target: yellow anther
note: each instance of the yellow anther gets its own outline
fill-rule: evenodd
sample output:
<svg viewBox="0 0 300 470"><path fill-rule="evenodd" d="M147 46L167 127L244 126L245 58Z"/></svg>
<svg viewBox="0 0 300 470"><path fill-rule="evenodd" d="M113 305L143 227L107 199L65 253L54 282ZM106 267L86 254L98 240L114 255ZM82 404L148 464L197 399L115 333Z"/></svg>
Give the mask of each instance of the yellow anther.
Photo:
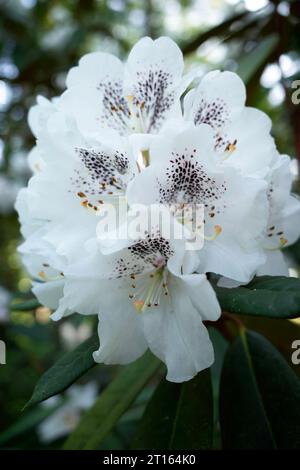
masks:
<svg viewBox="0 0 300 470"><path fill-rule="evenodd" d="M283 248L288 242L288 240L286 238L282 237L280 237L280 247Z"/></svg>
<svg viewBox="0 0 300 470"><path fill-rule="evenodd" d="M141 300L137 300L133 302L135 309L139 312L141 312L143 309L145 302Z"/></svg>
<svg viewBox="0 0 300 470"><path fill-rule="evenodd" d="M226 151L230 153L234 152L236 149L237 140L233 140L235 141L233 143L229 143L226 148Z"/></svg>
<svg viewBox="0 0 300 470"><path fill-rule="evenodd" d="M265 247L265 250L272 251L277 251L281 249L285 246L287 245L288 241L286 238L282 237L280 237L279 241L279 245L274 247Z"/></svg>
<svg viewBox="0 0 300 470"><path fill-rule="evenodd" d="M208 241L214 241L217 237L222 231L222 227L219 225L215 225L214 230L214 231L213 235L212 235L208 237L209 236L204 236L204 239Z"/></svg>
<svg viewBox="0 0 300 470"><path fill-rule="evenodd" d="M132 95L128 95L127 94L126 99L128 103L132 103L134 99L134 96Z"/></svg>

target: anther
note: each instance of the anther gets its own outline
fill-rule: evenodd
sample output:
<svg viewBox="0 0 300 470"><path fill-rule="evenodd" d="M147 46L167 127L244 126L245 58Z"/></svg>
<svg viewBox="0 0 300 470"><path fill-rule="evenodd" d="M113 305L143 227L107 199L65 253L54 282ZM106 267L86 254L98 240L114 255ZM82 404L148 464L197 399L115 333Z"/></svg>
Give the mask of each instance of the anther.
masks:
<svg viewBox="0 0 300 470"><path fill-rule="evenodd" d="M133 302L135 309L139 312L141 312L143 309L144 305L144 301L140 300L136 300L135 302L134 300L134 304Z"/></svg>
<svg viewBox="0 0 300 470"><path fill-rule="evenodd" d="M214 228L214 234L211 236L204 236L204 239L208 241L214 241L217 237L222 231L222 227L220 225L216 225Z"/></svg>

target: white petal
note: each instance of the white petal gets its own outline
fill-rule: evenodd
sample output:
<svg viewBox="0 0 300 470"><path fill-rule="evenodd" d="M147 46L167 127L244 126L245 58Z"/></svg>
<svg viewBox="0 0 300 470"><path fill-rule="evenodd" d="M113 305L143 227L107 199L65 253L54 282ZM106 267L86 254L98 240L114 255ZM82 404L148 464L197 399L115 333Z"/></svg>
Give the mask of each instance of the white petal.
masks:
<svg viewBox="0 0 300 470"><path fill-rule="evenodd" d="M59 301L57 309L51 314L50 318L55 321L59 321L60 320L64 317L68 316L76 312L78 312L77 311L73 309L69 309L68 305L64 296L59 300Z"/></svg>
<svg viewBox="0 0 300 470"><path fill-rule="evenodd" d="M300 235L300 199L296 196L290 195L282 213L284 231L284 235L287 239L289 245L293 244L299 239Z"/></svg>
<svg viewBox="0 0 300 470"><path fill-rule="evenodd" d="M244 106L246 97L246 92L245 87L241 79L235 74L231 72L222 72L217 71L211 72L204 76L195 92L185 100L185 115L186 119L193 120L195 124L206 123L216 130L223 128L226 123L233 121L242 110Z"/></svg>
<svg viewBox="0 0 300 470"><path fill-rule="evenodd" d="M213 272L225 276L241 283L249 283L259 266L265 262L265 254L263 249L254 249L250 250L239 245L233 240L227 237L222 239L221 235L213 242L207 242L199 253L199 270L202 272Z"/></svg>
<svg viewBox="0 0 300 470"><path fill-rule="evenodd" d="M260 276L268 275L273 276L289 276L288 267L283 254L280 250L276 251L266 251L266 260L265 264L260 267L257 271L257 275Z"/></svg>
<svg viewBox="0 0 300 470"><path fill-rule="evenodd" d="M221 313L221 309L218 302L215 292L205 276L207 275L197 274L191 274L185 275L179 277L183 284L185 291L189 297L194 307L200 314L203 320L216 321L220 317Z"/></svg>
<svg viewBox="0 0 300 470"><path fill-rule="evenodd" d="M84 131L96 132L101 127L114 129L121 134L125 134L129 132L129 110L128 105L123 95L123 64L119 59L110 54L96 52L84 56L80 61L78 66L73 68L69 73L67 79L68 90L62 97L62 102L60 105L65 112L70 112L75 118L80 129Z"/></svg>
<svg viewBox="0 0 300 470"><path fill-rule="evenodd" d="M213 153L214 141L214 135L212 129L206 125L202 125L197 128L188 122L181 127L171 126L172 130L166 126L162 135L157 136L152 142L150 146L150 165L139 174L128 187L127 196L130 205L138 202L143 204L160 203L166 203L162 199L160 188L167 190L172 181L171 176L175 176L174 170L179 166L177 159L182 155L186 155L186 160L190 161L192 157L202 165L206 165L208 169L215 170L216 160L217 156ZM178 181L181 188L184 179ZM198 154L194 154L196 149Z"/></svg>
<svg viewBox="0 0 300 470"><path fill-rule="evenodd" d="M82 86L82 94L84 95L86 85L87 86L92 86L95 88L109 76L111 80L120 80L123 76L123 64L118 58L111 54L99 52L95 52L84 55L80 60L78 65L70 70L66 79L66 84L68 88L79 85Z"/></svg>
<svg viewBox="0 0 300 470"><path fill-rule="evenodd" d="M99 326L98 330L100 341L100 346L98 351L94 353L93 357L96 362L102 362L106 364L126 364L135 360L144 354L148 346L144 336L142 325L141 314L136 311L128 298L128 293L121 288L114 287L113 292L114 301L107 307L107 311L104 307L99 314ZM107 295L109 284L107 284L106 293L103 288L102 295Z"/></svg>
<svg viewBox="0 0 300 470"><path fill-rule="evenodd" d="M58 307L59 301L63 295L64 280L53 280L55 281L43 282L39 283L35 282L33 285L32 291L42 305L52 309L56 309Z"/></svg>
<svg viewBox="0 0 300 470"><path fill-rule="evenodd" d="M169 299L163 301L158 310L153 309L147 310L143 316L145 336L152 352L162 360L168 367L167 380L175 382L180 382L189 380L193 377L200 371L210 366L214 360L214 355L212 346L206 329L202 322L199 314L194 307L179 280L173 280Z"/></svg>
<svg viewBox="0 0 300 470"><path fill-rule="evenodd" d="M277 154L277 159L270 173L270 177L268 193L270 204L268 227L264 244L266 248L271 248L275 249L279 247L283 239L287 245L290 245L297 241L300 235L300 201L298 197L291 194L292 180L292 175L290 171L290 158L286 156Z"/></svg>
<svg viewBox="0 0 300 470"><path fill-rule="evenodd" d="M31 107L28 114L28 122L31 129L33 133L36 137L39 137L40 133L44 128L51 114L55 112L56 108L54 103L39 95L37 99L37 104Z"/></svg>
<svg viewBox="0 0 300 470"><path fill-rule="evenodd" d="M154 41L147 37L140 40L133 48L129 55L126 67L125 76L124 89L125 95L131 95L137 107L141 106L145 132L156 132L160 128L164 121L171 113L180 116L181 112L179 98L182 91L180 87L184 63L181 51L175 43L169 38L162 37Z"/></svg>
<svg viewBox="0 0 300 470"><path fill-rule="evenodd" d="M69 309L73 309L82 314L99 313L99 329L100 347L98 351L94 353L95 362L103 362L107 364L112 364L116 363L125 364L135 360L144 353L147 348L142 329L141 316L135 309L129 297L130 278L118 279L109 279L110 272L103 264L109 256L105 257L99 253L95 253L74 265L69 267L66 273L66 279L64 291L65 302Z"/></svg>
<svg viewBox="0 0 300 470"><path fill-rule="evenodd" d="M234 166L242 171L245 175L255 174L260 174L264 175L269 168L274 158L274 154L276 151L274 140L270 133L271 127L271 120L266 114L254 108L246 107L236 119L225 126L222 145L218 149L223 152L229 143L234 143L235 150L232 152L225 152L226 163Z"/></svg>
<svg viewBox="0 0 300 470"><path fill-rule="evenodd" d="M63 306L68 308L69 310L76 311L81 314L98 314L100 310L101 296L103 292L100 291L101 285L101 280L97 263L100 259L95 256L95 258L89 257L84 257L79 261L71 265L66 269L65 274L64 299Z"/></svg>
<svg viewBox="0 0 300 470"><path fill-rule="evenodd" d="M43 169L45 164L43 159L42 152L36 146L29 152L28 157L28 164L30 169L33 173L37 173Z"/></svg>
<svg viewBox="0 0 300 470"><path fill-rule="evenodd" d="M167 37L161 37L153 41L150 37L145 37L138 41L132 49L128 57L126 68L126 73L133 76L144 69L149 69L154 66L168 72L172 77L174 81L179 82L182 76L184 65L182 52L181 51L174 41Z"/></svg>
<svg viewBox="0 0 300 470"><path fill-rule="evenodd" d="M203 249L199 253L201 272L213 272L240 282L249 282L259 265L265 262L265 256L262 245L268 217L268 202L266 194L266 182L255 178L245 177L228 167L223 171L227 189L223 197L224 210L217 214L213 218L207 217L205 228L205 235L209 237L213 232L213 224L217 224L223 229L214 241L205 240Z"/></svg>

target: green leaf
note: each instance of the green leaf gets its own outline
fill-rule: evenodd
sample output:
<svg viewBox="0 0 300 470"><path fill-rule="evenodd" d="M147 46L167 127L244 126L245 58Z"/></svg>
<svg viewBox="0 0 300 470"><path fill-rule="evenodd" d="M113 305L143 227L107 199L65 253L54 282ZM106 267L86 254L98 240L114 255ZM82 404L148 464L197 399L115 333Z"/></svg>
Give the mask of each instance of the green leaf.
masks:
<svg viewBox="0 0 300 470"><path fill-rule="evenodd" d="M65 390L86 372L95 365L92 354L99 346L98 334L95 334L72 351L67 353L63 356L48 370L44 373L37 383L32 396L28 403L24 406L26 407L34 405L44 400Z"/></svg>
<svg viewBox="0 0 300 470"><path fill-rule="evenodd" d="M103 392L95 404L84 416L76 430L69 437L64 446L65 449L85 449L89 450L98 449L102 441L114 427L120 418L134 401L137 396L161 365L161 362L148 351L144 356L133 363L123 368L117 376L108 386Z"/></svg>
<svg viewBox="0 0 300 470"><path fill-rule="evenodd" d="M222 369L226 352L228 348L229 343L220 332L214 327L209 327L208 329L210 338L212 342L215 354L215 360L213 364L210 369L211 373L213 396L214 422L213 445L214 449L221 449L221 439L219 421L219 400L220 384Z"/></svg>
<svg viewBox="0 0 300 470"><path fill-rule="evenodd" d="M279 41L279 36L276 34L272 34L261 40L258 44L251 52L247 54L239 61L239 65L237 70L237 74L247 83L264 64L275 49Z"/></svg>
<svg viewBox="0 0 300 470"><path fill-rule="evenodd" d="M31 311L41 306L40 302L36 299L31 299L26 301L18 303L15 303L11 305L11 310L14 311Z"/></svg>
<svg viewBox="0 0 300 470"><path fill-rule="evenodd" d="M300 316L300 279L284 277L262 276L254 279L251 283L246 286L232 289L224 288L215 286L215 290L223 310L234 313L241 314L245 314L257 316L264 316L276 318L295 318Z"/></svg>
<svg viewBox="0 0 300 470"><path fill-rule="evenodd" d="M262 336L254 332L243 330L232 344L227 353L223 369L220 393L220 411L222 436L224 448L229 449L295 449L300 448L300 381L275 347Z"/></svg>
<svg viewBox="0 0 300 470"><path fill-rule="evenodd" d="M160 449L209 449L212 447L213 433L213 399L211 379L209 370L205 370L200 373L192 380L180 384L169 382L163 379L158 387L148 405L132 444L132 448L136 450L141 449L153 450Z"/></svg>
<svg viewBox="0 0 300 470"><path fill-rule="evenodd" d="M292 321L285 319L270 318L249 316L243 315L243 325L247 328L255 331L261 334L273 344L278 349L288 362L290 362L292 353L291 346L294 341L300 339L300 323L297 321ZM298 376L300 376L300 369L299 365L290 363L291 367Z"/></svg>

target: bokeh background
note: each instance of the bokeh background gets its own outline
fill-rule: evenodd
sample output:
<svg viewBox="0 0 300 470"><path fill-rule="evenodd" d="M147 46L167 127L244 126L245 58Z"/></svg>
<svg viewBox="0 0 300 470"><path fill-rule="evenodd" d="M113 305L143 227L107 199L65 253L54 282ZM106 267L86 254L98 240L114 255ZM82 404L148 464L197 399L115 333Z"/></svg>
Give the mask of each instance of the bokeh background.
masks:
<svg viewBox="0 0 300 470"><path fill-rule="evenodd" d="M50 98L63 92L66 73L84 53L98 50L110 52L124 58L138 38L148 35L154 38L164 34L173 37L184 51L187 68L201 66L204 72L214 69L237 71L247 83L248 104L264 110L273 120L273 132L280 152L289 154L293 159L291 168L295 178L295 191L299 190L298 177L298 162L300 158L300 104L292 104L293 83L300 78L300 1L233 0L0 0L0 339L5 341L7 346L7 365L0 365L0 447L13 448L59 448L63 439L76 425L81 415L94 401L96 396L114 373L114 368L98 367L86 374L80 382L65 393L32 410L22 412L23 406L30 397L35 384L41 374L51 366L57 358L89 337L95 326L94 319L74 316L55 324L49 320L49 310L43 307L22 311L13 306L31 297L30 280L23 268L16 250L20 240L19 227L14 205L17 192L30 178L26 157L34 141L27 123L27 113L39 94ZM263 332L288 358L292 339L300 339L300 325L295 321L252 319L245 319L255 330ZM125 415L106 443L106 448L126 448L132 432L152 391L151 384ZM299 275L300 243L286 250L292 277ZM217 361L216 372L220 365L221 357ZM294 369L300 375L299 366Z"/></svg>

